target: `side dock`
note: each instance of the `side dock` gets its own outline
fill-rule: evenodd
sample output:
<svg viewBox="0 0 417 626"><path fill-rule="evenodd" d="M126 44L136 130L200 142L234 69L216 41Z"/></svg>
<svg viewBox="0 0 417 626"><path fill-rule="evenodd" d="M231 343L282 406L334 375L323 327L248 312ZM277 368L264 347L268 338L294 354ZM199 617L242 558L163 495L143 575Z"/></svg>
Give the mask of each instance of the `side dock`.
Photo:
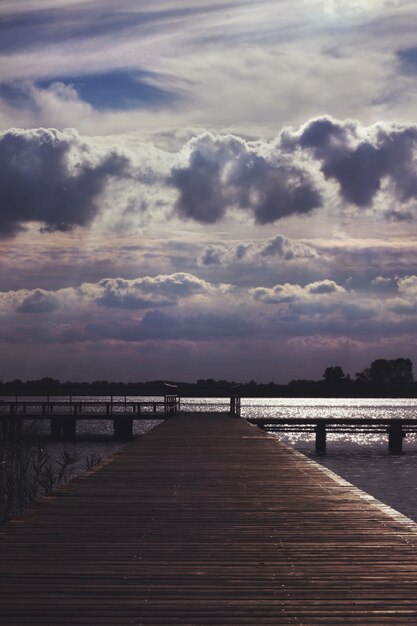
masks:
<svg viewBox="0 0 417 626"><path fill-rule="evenodd" d="M417 525L384 507L299 453L241 419L224 414L177 415L131 443L101 467L74 480L35 505L20 518L0 528L0 624L5 626L170 625L323 625L415 625L417 621Z"/></svg>

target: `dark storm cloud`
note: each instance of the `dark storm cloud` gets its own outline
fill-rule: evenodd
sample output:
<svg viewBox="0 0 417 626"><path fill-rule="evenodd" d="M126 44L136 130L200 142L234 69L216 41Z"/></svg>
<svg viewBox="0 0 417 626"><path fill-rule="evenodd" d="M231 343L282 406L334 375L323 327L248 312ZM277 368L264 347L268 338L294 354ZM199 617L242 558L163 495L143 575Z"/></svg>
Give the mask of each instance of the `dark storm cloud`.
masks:
<svg viewBox="0 0 417 626"><path fill-rule="evenodd" d="M40 222L46 232L69 230L75 226L83 226L92 221L99 209L97 202L109 178L123 176L127 163L126 157L111 152L102 156L90 154L75 131L60 131L43 129L25 130L12 129L0 135L0 235L12 235L23 227L25 223L33 221Z"/></svg>
<svg viewBox="0 0 417 626"><path fill-rule="evenodd" d="M327 117L310 121L299 133L283 133L282 140L283 146L306 150L321 163L321 169L326 179L336 180L340 187L340 192L343 199L359 207L367 207L371 205L384 180L388 182L394 198L400 202L406 202L417 197L417 174L415 166L415 157L417 146L417 126L392 123L379 123L367 129L354 121L340 122Z"/></svg>
<svg viewBox="0 0 417 626"><path fill-rule="evenodd" d="M262 224L270 223L292 214L307 214L321 205L322 199L313 179L306 169L300 164L280 154L265 156L260 153L261 144L250 144L237 137L206 134L191 141L189 145L189 154L186 165L173 169L170 182L179 190L179 197L176 207L180 215L204 223L212 223L218 221L230 206L251 211L256 222Z"/></svg>

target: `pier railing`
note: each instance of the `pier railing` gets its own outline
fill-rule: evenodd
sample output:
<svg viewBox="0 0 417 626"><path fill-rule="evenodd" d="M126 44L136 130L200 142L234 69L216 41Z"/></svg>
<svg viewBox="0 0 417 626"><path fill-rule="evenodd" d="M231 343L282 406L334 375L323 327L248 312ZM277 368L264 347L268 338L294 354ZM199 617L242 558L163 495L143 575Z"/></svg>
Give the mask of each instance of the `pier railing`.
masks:
<svg viewBox="0 0 417 626"><path fill-rule="evenodd" d="M180 406L180 398L174 395L164 396L164 399L159 401L131 401L126 399L122 401L106 400L71 400L67 401L55 400L28 400L0 401L0 418L5 415L17 415L30 418L36 415L49 416L54 414L63 412L74 415L85 415L92 420L96 416L101 419L105 413L106 414L117 412L124 413L130 413L138 415L147 415L155 413L171 414L179 412Z"/></svg>

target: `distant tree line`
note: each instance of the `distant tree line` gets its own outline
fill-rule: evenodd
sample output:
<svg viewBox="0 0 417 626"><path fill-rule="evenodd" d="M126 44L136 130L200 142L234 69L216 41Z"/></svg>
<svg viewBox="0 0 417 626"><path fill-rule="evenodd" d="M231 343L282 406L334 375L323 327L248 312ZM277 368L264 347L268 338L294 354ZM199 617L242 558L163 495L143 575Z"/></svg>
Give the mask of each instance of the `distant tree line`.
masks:
<svg viewBox="0 0 417 626"><path fill-rule="evenodd" d="M177 394L190 397L219 396L227 397L234 394L249 397L306 397L310 396L323 397L412 397L417 394L417 383L414 382L412 361L407 358L377 359L367 368L356 373L354 379L344 373L340 365L327 366L320 380L293 380L286 385L273 383L257 383L253 380L243 383L235 381L208 379L200 379L193 383L158 380L143 382L110 382L106 380L99 380L91 382L61 382L57 379L46 377L36 380L23 381L19 379L7 382L0 382L0 395L156 395Z"/></svg>

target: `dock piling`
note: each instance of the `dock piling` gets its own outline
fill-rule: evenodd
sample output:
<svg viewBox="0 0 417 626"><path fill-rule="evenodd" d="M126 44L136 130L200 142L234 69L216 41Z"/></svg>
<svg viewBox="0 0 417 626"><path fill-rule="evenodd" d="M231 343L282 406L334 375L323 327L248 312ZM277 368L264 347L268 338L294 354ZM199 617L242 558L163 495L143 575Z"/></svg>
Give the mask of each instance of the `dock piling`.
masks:
<svg viewBox="0 0 417 626"><path fill-rule="evenodd" d="M401 420L395 419L390 424L388 428L388 446L390 454L402 454L403 449L402 451L404 433L403 432Z"/></svg>
<svg viewBox="0 0 417 626"><path fill-rule="evenodd" d="M61 417L50 418L50 431L52 440L56 441L60 441L62 439L63 431L63 421Z"/></svg>
<svg viewBox="0 0 417 626"><path fill-rule="evenodd" d="M62 421L62 436L63 440L67 441L71 441L75 440L76 436L76 421L75 417L71 416L65 416Z"/></svg>
<svg viewBox="0 0 417 626"><path fill-rule="evenodd" d="M116 439L120 441L125 441L131 439L133 434L133 419L128 417L122 416L124 417L115 417L113 423L114 434Z"/></svg>
<svg viewBox="0 0 417 626"><path fill-rule="evenodd" d="M323 420L318 420L316 426L315 430L316 438L315 444L316 454L322 456L326 455L326 439L327 435L326 430L326 422Z"/></svg>

